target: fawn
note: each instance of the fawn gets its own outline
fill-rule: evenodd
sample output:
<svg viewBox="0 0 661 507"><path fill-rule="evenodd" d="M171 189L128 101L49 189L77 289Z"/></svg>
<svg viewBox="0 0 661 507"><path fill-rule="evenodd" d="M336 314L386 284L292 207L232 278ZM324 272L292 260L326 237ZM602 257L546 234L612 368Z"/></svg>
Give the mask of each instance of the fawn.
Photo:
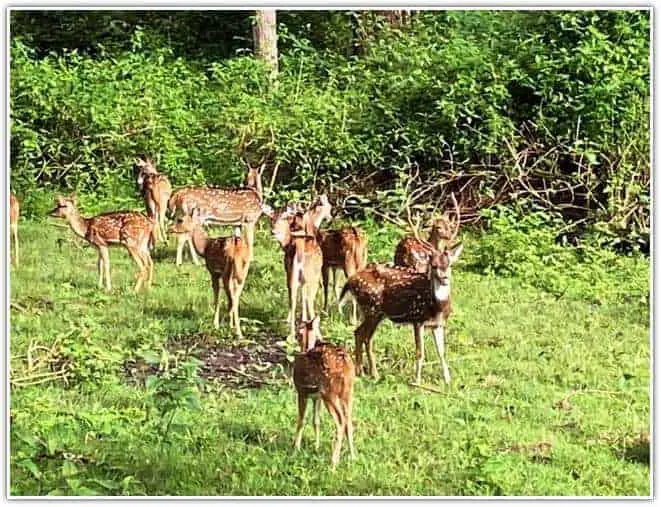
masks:
<svg viewBox="0 0 661 507"><path fill-rule="evenodd" d="M244 225L246 229L246 238L250 246L250 255L252 260L254 240L254 232L255 224L263 213L263 197L261 177L266 164L263 164L259 167L249 167L247 178L247 188L234 188L228 189L204 187L190 187L181 189L173 193L168 202L168 209L171 216L181 213L190 215L193 208L199 208L206 221L217 224L226 225ZM178 238L176 264L181 266L184 246L188 242L193 263L198 264L190 236L181 233Z"/></svg>
<svg viewBox="0 0 661 507"><path fill-rule="evenodd" d="M289 298L289 313L287 319L290 323L290 337L295 338L295 320L298 289L301 289L301 303L303 320L309 320L314 318L314 302L320 279L323 261L322 252L316 237L316 231L313 220L308 220L309 216L301 214L295 207L290 205L285 210L273 214L271 220L273 236L280 244L284 252L284 262Z"/></svg>
<svg viewBox="0 0 661 507"><path fill-rule="evenodd" d="M109 212L89 218L82 217L76 208L76 199L75 194L67 198L58 195L56 199L56 207L50 212L50 216L67 219L74 233L85 239L97 249L98 255L97 265L99 278L98 283L99 288L105 287L107 291L111 290L109 247L115 245L120 245L126 248L138 267L137 280L134 290L139 291L145 281L149 287L152 283L154 264L151 258L150 251L155 241L154 233L155 227L155 221L141 213L129 211Z"/></svg>
<svg viewBox="0 0 661 507"><path fill-rule="evenodd" d="M20 207L19 202L15 195L10 192L10 228L12 235L12 240L14 247L14 257L15 265L18 266L19 264L19 258L18 227L18 223Z"/></svg>
<svg viewBox="0 0 661 507"><path fill-rule="evenodd" d="M300 449L308 398L314 398L313 413L313 422L315 433L315 448L319 449L320 437L320 407L322 400L336 425L336 435L331 460L333 468L339 462L343 437L346 433L352 460L354 456L352 411L355 368L350 356L343 347L324 342L319 327L319 319L317 315L313 320L302 322L297 329L301 352L297 354L294 361L293 376L298 398L298 412L295 442L295 449Z"/></svg>
<svg viewBox="0 0 661 507"><path fill-rule="evenodd" d="M347 279L367 265L367 235L359 228L351 226L339 229L319 230L319 226L324 218L330 218L331 206L326 196L322 194L309 211L309 218L317 229L317 240L321 247L323 256L322 275L324 294L324 310L328 312L328 294L330 274L333 274L333 286L336 299L339 303L338 271L342 269ZM352 300L353 306L352 323L357 324L357 306L355 300Z"/></svg>
<svg viewBox="0 0 661 507"><path fill-rule="evenodd" d="M451 266L459 257L463 249L463 245L459 245L452 250L434 251L429 261L427 273L421 274L410 268L388 266L377 264L371 264L350 278L345 285L341 295L342 299L350 294L357 300L365 319L355 331L355 359L356 369L359 375L362 369L362 348L366 348L371 375L378 378L373 352L372 337L379 323L386 317L395 323L413 324L416 347L416 382L420 384L424 356L423 327L431 327L446 383L450 383L450 376L444 354L445 327L451 312L450 287L451 275Z"/></svg>
<svg viewBox="0 0 661 507"><path fill-rule="evenodd" d="M455 217L451 218L450 214L447 210L442 216L431 220L429 237L427 241L422 239L417 226L408 221L415 236L406 236L398 243L395 250L394 262L395 266L411 267L421 274L427 271L428 263L433 251L448 248L458 235L461 217L459 207L453 192L451 198L453 202Z"/></svg>
<svg viewBox="0 0 661 507"><path fill-rule="evenodd" d="M194 207L191 215L180 216L170 228L172 233L189 235L193 245L198 254L205 259L207 269L210 275L214 294L214 328L219 328L220 301L219 294L221 277L228 302L230 328L235 329L239 338L243 337L240 324L239 311L239 302L249 268L251 245L241 237L241 231L239 226L234 228L233 235L229 237L209 238L203 227L204 218L199 209Z"/></svg>
<svg viewBox="0 0 661 507"><path fill-rule="evenodd" d="M139 158L135 160L134 171L138 186L139 186L145 202L148 216L154 220L156 225L155 230L155 235L158 240L165 242L168 241L165 234L167 205L172 192L172 188L169 179L164 175L158 172L151 158Z"/></svg>

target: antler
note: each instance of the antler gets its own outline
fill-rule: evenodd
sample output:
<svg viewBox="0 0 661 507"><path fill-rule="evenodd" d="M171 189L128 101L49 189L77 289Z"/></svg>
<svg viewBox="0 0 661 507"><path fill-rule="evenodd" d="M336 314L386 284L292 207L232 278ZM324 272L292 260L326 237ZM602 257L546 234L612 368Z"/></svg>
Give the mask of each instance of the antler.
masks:
<svg viewBox="0 0 661 507"><path fill-rule="evenodd" d="M455 241L454 240L458 234L460 226L461 220L461 215L459 206L456 199L455 194L453 191L451 194L451 199L453 202L455 210L456 217L456 221L454 230L451 237L451 241Z"/></svg>
<svg viewBox="0 0 661 507"><path fill-rule="evenodd" d="M405 207L407 217L407 221L408 225L412 232L415 238L422 243L427 245L431 247L432 246L429 242L422 238L420 228L421 218L420 214L416 215L416 220L415 225L411 216L410 201L409 197L406 202Z"/></svg>

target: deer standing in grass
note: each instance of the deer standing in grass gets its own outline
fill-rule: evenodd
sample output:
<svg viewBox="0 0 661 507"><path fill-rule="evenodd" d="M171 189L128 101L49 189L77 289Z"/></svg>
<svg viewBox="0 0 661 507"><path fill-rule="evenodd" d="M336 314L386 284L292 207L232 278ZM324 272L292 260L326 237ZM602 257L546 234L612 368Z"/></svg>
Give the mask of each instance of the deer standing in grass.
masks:
<svg viewBox="0 0 661 507"><path fill-rule="evenodd" d="M427 242L420 237L418 226L413 224L409 217L409 224L413 230L414 236L406 236L396 245L394 260L396 266L410 267L421 273L426 273L428 266L429 260L435 250L442 250L451 246L458 234L460 225L461 213L453 192L451 198L454 205L454 218L452 218L450 212L446 211L442 216L431 220L429 237Z"/></svg>
<svg viewBox="0 0 661 507"><path fill-rule="evenodd" d="M220 225L244 225L246 230L246 239L250 246L250 253L252 261L255 225L263 211L263 194L261 177L266 164L259 167L249 167L248 171L246 188L237 188L229 189L202 187L189 187L175 191L169 199L168 206L170 216L175 216L179 214L190 215L194 208L198 208L207 222ZM192 261L198 263L190 235L179 233L177 250L176 265L182 265L184 247L188 242Z"/></svg>
<svg viewBox="0 0 661 507"><path fill-rule="evenodd" d="M155 221L155 236L160 241L166 242L167 240L165 233L166 227L166 215L168 202L172 192L172 188L168 178L164 175L158 172L151 158L138 158L135 163L134 170L137 182L143 196L148 216Z"/></svg>
<svg viewBox="0 0 661 507"><path fill-rule="evenodd" d="M56 207L51 211L50 216L67 219L74 233L85 239L98 250L98 286L110 292L111 288L109 246L119 245L125 247L138 267L137 280L134 290L138 292L145 282L148 286L152 285L154 264L151 258L150 251L154 243L155 221L141 213L129 211L120 211L104 213L90 218L85 218L80 215L76 207L76 199L74 194L68 198L60 196L56 197Z"/></svg>
<svg viewBox="0 0 661 507"><path fill-rule="evenodd" d="M416 382L420 384L424 357L423 331L425 327L431 328L441 363L445 382L450 383L450 375L444 355L445 328L451 312L450 285L451 279L451 265L459 258L464 246L460 245L451 250L434 250L428 263L427 272L423 274L409 268L371 264L350 278L345 285L341 295L342 299L350 294L356 299L365 319L355 331L355 361L356 369L359 375L362 369L362 350L366 349L371 374L374 378L378 377L373 351L372 338L377 326L385 317L396 323L413 325L416 348Z"/></svg>
<svg viewBox="0 0 661 507"><path fill-rule="evenodd" d="M239 338L243 337L240 324L239 311L239 304L250 262L251 245L241 237L241 230L238 226L234 228L234 233L231 237L209 238L203 228L204 218L199 209L194 207L191 215L183 215L169 228L172 233L189 235L197 254L205 259L206 266L211 278L214 295L214 327L219 329L220 301L219 295L221 278L228 301L229 321L231 329L235 330Z"/></svg>
<svg viewBox="0 0 661 507"><path fill-rule="evenodd" d="M298 398L298 413L296 429L295 448L300 449L303 432L305 415L308 399L313 397L313 422L315 433L315 448L319 449L320 437L320 407L322 400L336 425L336 435L330 464L335 467L339 461L344 433L346 434L352 460L355 456L353 437L352 408L353 402L353 386L355 374L355 368L350 356L343 347L324 342L319 327L319 316L312 320L302 322L297 329L301 352L297 354L294 361L293 376Z"/></svg>
<svg viewBox="0 0 661 507"><path fill-rule="evenodd" d="M305 322L315 317L314 303L317 290L319 286L323 261L321 248L317 240L315 223L320 222L317 218L301 213L294 206L288 206L285 210L272 214L271 220L273 236L280 244L284 252L284 261L289 299L289 307L290 337L295 338L296 307L299 287L301 291L301 299L302 317Z"/></svg>
<svg viewBox="0 0 661 507"><path fill-rule="evenodd" d="M367 265L367 236L361 229L352 226L335 229L319 230L318 228L324 218L331 218L331 206L326 195L321 195L309 212L311 214L313 223L319 221L317 225L317 240L321 247L323 255L322 275L324 295L324 310L328 312L328 292L330 283L330 274L333 274L333 287L336 299L339 303L340 288L338 282L338 271L342 269L347 279ZM353 300L352 324L357 324L357 303Z"/></svg>
<svg viewBox="0 0 661 507"><path fill-rule="evenodd" d="M19 254L18 231L17 233L20 207L19 201L14 194L10 192L10 228L12 235L12 240L14 247L14 257L15 265L18 266L19 264Z"/></svg>

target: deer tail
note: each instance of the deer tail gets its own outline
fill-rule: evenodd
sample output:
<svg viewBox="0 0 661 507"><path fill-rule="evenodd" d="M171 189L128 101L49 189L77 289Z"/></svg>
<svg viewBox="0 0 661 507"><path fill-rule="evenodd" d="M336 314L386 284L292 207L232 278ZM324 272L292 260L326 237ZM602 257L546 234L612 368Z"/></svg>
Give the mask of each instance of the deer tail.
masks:
<svg viewBox="0 0 661 507"><path fill-rule="evenodd" d="M149 250L153 250L155 246L157 241L156 234L156 224L155 219L151 218L150 219L151 223L151 227L150 229L148 246Z"/></svg>
<svg viewBox="0 0 661 507"><path fill-rule="evenodd" d="M351 281L349 278L345 284L340 294L340 296L338 300L338 306L341 307L354 295L351 292Z"/></svg>

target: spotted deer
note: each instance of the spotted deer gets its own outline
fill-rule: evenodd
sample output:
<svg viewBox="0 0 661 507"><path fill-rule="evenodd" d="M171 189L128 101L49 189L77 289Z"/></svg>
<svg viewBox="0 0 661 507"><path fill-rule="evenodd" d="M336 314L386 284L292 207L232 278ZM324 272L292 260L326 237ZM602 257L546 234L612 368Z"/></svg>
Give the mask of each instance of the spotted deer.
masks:
<svg viewBox="0 0 661 507"><path fill-rule="evenodd" d="M430 257L434 251L449 248L457 236L459 231L461 215L454 193L452 193L451 198L454 205L454 218L452 218L450 212L446 211L442 216L431 220L429 237L426 241L421 238L418 228L409 219L409 224L413 231L413 236L405 236L396 246L394 258L394 265L413 268L420 273L426 273Z"/></svg>
<svg viewBox="0 0 661 507"><path fill-rule="evenodd" d="M261 179L265 164L258 167L249 167L248 171L246 188L234 188L230 189L203 187L189 187L178 190L173 193L168 203L169 216L176 216L182 214L191 214L193 208L199 208L200 212L208 223L223 225L245 225L247 241L250 245L251 260L253 252L255 224L263 213L263 193ZM189 243L191 257L194 263L198 263L190 236L185 234L179 234L178 239L176 265L182 265L184 244Z"/></svg>
<svg viewBox="0 0 661 507"><path fill-rule="evenodd" d="M221 278L227 298L230 328L236 331L239 338L243 337L240 324L239 311L239 303L249 268L251 245L241 237L241 230L239 226L234 227L233 235L229 237L209 238L203 227L205 218L199 208L193 208L191 215L183 215L177 218L176 222L169 228L172 233L189 235L197 254L205 259L206 266L211 278L214 297L214 327L219 329L220 301L219 294Z"/></svg>
<svg viewBox="0 0 661 507"><path fill-rule="evenodd" d="M349 446L351 458L355 458L352 415L353 395L353 387L355 375L355 368L350 356L344 348L324 341L319 328L319 316L311 320L300 323L297 329L297 333L300 349L294 360L293 376L298 400L298 414L296 427L295 448L300 449L303 434L305 414L309 397L313 399L313 422L315 433L315 448L319 449L320 437L320 408L322 400L336 425L336 433L331 460L333 468L339 461L344 434L346 434Z"/></svg>
<svg viewBox="0 0 661 507"><path fill-rule="evenodd" d="M333 288L338 302L340 289L338 282L338 271L342 270L347 279L367 265L367 236L361 229L352 226L335 229L319 230L322 219L331 217L331 206L326 196L322 194L309 211L310 218L317 230L317 240L321 246L323 257L322 276L324 295L324 310L328 312L328 294L330 275L333 274ZM352 319L353 324L357 324L357 303L352 299L353 306Z"/></svg>
<svg viewBox="0 0 661 507"><path fill-rule="evenodd" d="M169 199L172 194L172 188L168 177L158 172L151 158L139 158L135 160L134 171L138 185L143 196L148 216L154 220L156 225L155 232L156 238L160 241L166 242L167 240L165 233L166 229L166 217L167 207Z"/></svg>
<svg viewBox="0 0 661 507"><path fill-rule="evenodd" d="M20 205L18 200L14 194L10 192L10 228L12 235L12 240L14 247L14 261L16 266L20 265L19 264L19 255L18 230L18 221L19 217Z"/></svg>
<svg viewBox="0 0 661 507"><path fill-rule="evenodd" d="M137 280L134 290L139 291L144 282L148 286L152 285L154 264L151 257L150 252L155 240L155 221L141 213L130 211L119 211L106 213L89 218L85 218L80 215L76 207L76 197L73 195L69 197L57 196L56 201L56 207L50 212L50 216L67 219L74 233L88 241L98 251L98 287L111 291L109 247L119 245L127 249L132 258L138 267Z"/></svg>
<svg viewBox="0 0 661 507"><path fill-rule="evenodd" d="M365 319L355 331L355 359L356 369L359 375L362 369L362 349L366 348L370 371L373 377L378 378L373 350L372 337L379 324L385 317L398 324L409 324L413 325L416 348L416 382L420 384L424 357L423 331L425 327L431 328L441 363L445 382L450 383L450 375L445 358L444 349L445 328L451 312L450 286L451 278L451 266L459 258L464 246L460 245L451 250L436 250L432 253L426 274L419 273L410 268L400 267L391 267L380 264L371 264L350 278L345 285L341 295L342 299L350 294L356 299Z"/></svg>
<svg viewBox="0 0 661 507"><path fill-rule="evenodd" d="M290 338L295 338L295 324L296 306L299 287L301 292L302 320L309 320L315 317L314 306L315 297L319 285L323 261L321 249L317 240L313 221L309 221L304 215L298 214L296 207L289 205L286 209L273 214L271 220L272 234L281 246L284 252L284 261L289 299L289 311L288 320L290 324Z"/></svg>

